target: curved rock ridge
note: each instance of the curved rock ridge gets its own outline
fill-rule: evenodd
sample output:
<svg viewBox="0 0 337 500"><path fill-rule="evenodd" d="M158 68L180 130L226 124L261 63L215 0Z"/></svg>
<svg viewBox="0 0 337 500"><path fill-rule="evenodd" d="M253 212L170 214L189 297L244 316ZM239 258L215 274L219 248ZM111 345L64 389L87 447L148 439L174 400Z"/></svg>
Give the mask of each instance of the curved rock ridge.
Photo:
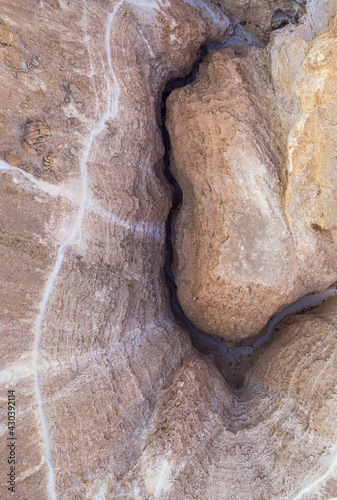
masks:
<svg viewBox="0 0 337 500"><path fill-rule="evenodd" d="M117 491L122 497L135 498L191 499L196 497L222 499L285 499L320 500L334 498L337 493L337 458L335 417L337 409L335 371L337 367L335 331L337 299L333 298L323 306L309 313L289 319L283 324L276 341L257 352L246 372L240 389L231 389L215 369L211 358L188 357L177 371L170 386L162 392L156 411L152 417L143 453L136 466L118 485ZM136 494L127 497L131 487Z"/></svg>
<svg viewBox="0 0 337 500"><path fill-rule="evenodd" d="M336 146L334 109L336 104L335 59L336 36L334 30L307 41L310 19L309 15L302 26L282 30L264 51L253 47L241 58L230 49L211 51L201 66L197 79L191 84L172 93L168 100L168 126L172 150L172 171L183 192L183 203L174 225L175 251L174 273L178 291L178 299L186 315L198 329L214 337L235 341L258 335L271 316L308 293L325 289L336 280L337 250L335 243L337 178L335 172L335 154Z"/></svg>
<svg viewBox="0 0 337 500"><path fill-rule="evenodd" d="M0 498L48 500L89 499L169 499L262 500L281 499L326 500L337 496L336 381L336 301L334 297L312 311L285 320L271 342L240 362L194 349L188 332L173 316L164 274L165 226L172 193L163 173L163 146L160 128L160 95L168 80L188 74L202 44L226 40L236 22L217 3L198 0L41 0L4 0L0 7L0 108L1 138L0 161L1 300L0 307L1 345ZM317 98L328 121L332 117L334 79L329 58L336 39L332 28L334 1L308 2L308 15L301 25L274 31L267 49L248 49L250 56L239 59L229 50L215 54L213 81L231 83L227 97L233 104L232 115L242 115L224 139L247 141L254 125L257 140L246 147L268 159L268 184L261 176L256 183L268 187L272 202L270 216L277 230L287 213L284 232L294 245L308 235L311 252L326 252L310 258L327 264L320 277L322 288L334 257L334 220L326 208L320 219L303 187L312 172L322 191L322 207L334 198L332 176L319 167L334 146L321 129L310 164L302 172L295 163L308 144L301 133L311 134ZM16 390L16 495L10 495L6 481L8 465L7 390ZM258 14L267 21L280 3L238 1L230 5L241 13L249 5L261 8ZM209 98L219 117L228 103L221 94L215 101L209 85ZM213 136L214 156L224 136L217 128ZM315 68L306 66L310 52L318 57ZM287 151L293 151L293 169L286 167ZM319 69L321 51L326 50L326 65ZM244 128L245 104L252 107ZM231 71L223 76L222 57ZM189 122L183 132L188 143ZM245 85L234 85L239 76ZM217 180L222 179L220 162ZM238 91L242 104L234 99ZM207 75L207 64L200 71Z"/></svg>

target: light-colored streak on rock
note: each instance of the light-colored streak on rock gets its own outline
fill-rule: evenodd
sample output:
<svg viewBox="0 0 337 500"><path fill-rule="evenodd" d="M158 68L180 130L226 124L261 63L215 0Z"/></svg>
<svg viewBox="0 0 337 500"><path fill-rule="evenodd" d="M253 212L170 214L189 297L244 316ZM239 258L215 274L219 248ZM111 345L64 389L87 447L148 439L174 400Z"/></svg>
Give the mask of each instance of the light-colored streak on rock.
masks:
<svg viewBox="0 0 337 500"><path fill-rule="evenodd" d="M56 263L48 282L46 288L36 326L35 334L34 353L34 377L38 408L42 430L45 456L49 472L48 485L48 489L51 500L56 500L55 481L55 473L51 461L51 453L50 442L47 424L46 422L42 405L42 400L38 374L39 344L41 327L47 304L62 263L67 244L65 243L60 246Z"/></svg>
<svg viewBox="0 0 337 500"><path fill-rule="evenodd" d="M165 225L150 221L145 221L133 222L121 219L115 215L100 207L96 206L90 203L87 209L89 213L91 211L96 215L97 215L105 220L109 223L115 224L136 233L138 232L143 233L145 237L150 237L157 239L161 239L165 237Z"/></svg>
<svg viewBox="0 0 337 500"><path fill-rule="evenodd" d="M118 10L124 2L124 0L117 3L112 12L108 18L105 41L108 63L113 83L113 89L110 85L107 90L108 94L106 110L102 118L94 124L87 140L82 160L80 165L81 169L82 185L82 199L76 221L70 236L59 248L56 263L47 284L36 326L34 350L34 374L38 406L44 441L46 461L49 471L48 490L52 499L56 498L55 483L55 475L50 456L51 452L50 441L46 420L44 414L39 379L38 358L41 329L47 306L66 253L69 247L73 245L79 245L82 241L82 222L86 208L88 185L87 165L95 139L99 136L104 129L107 122L116 118L119 112L119 100L121 89L112 63L110 41L110 37L113 23ZM157 230L142 224L138 223L133 225L126 224L128 229L149 233L161 237ZM156 7L156 4L143 3L135 2L135 5L150 7ZM120 307L122 315L123 307L123 300L121 300ZM126 225L120 220L115 220L122 225ZM89 55L91 69L92 65L91 55ZM85 16L85 25L87 25L87 20ZM89 51L89 46L87 42L87 48Z"/></svg>
<svg viewBox="0 0 337 500"><path fill-rule="evenodd" d="M28 180L31 185L49 195L53 197L59 196L61 192L60 186L48 183L37 179L31 174L22 170L19 168L11 166L6 162L0 158L0 171L5 171L11 173L14 177L14 182L18 182L16 175L19 177L22 176Z"/></svg>
<svg viewBox="0 0 337 500"><path fill-rule="evenodd" d="M303 489L298 493L296 495L293 499L294 500L298 500L308 493L312 492L312 491L330 475L336 466L337 464L337 453L336 453L333 459L329 468L324 474L320 476ZM336 451L336 447L335 445L335 449Z"/></svg>
<svg viewBox="0 0 337 500"><path fill-rule="evenodd" d="M112 90L115 94L113 101L113 105L110 104L110 94L111 90L109 87L109 93L107 111L98 124L93 126L81 164L82 186L82 201L77 219L72 234L68 240L59 247L57 259L54 268L47 284L42 303L40 313L37 320L35 333L34 356L34 375L37 399L38 408L44 441L45 455L49 472L48 487L49 495L52 500L56 499L55 480L55 474L53 466L51 462L51 450L48 429L44 414L38 375L38 368L39 348L41 327L44 317L45 311L57 277L63 262L64 256L67 249L71 244L80 244L82 239L82 222L85 210L88 188L87 165L92 146L95 139L103 130L108 120L114 119L118 112L118 103L120 92L120 87L115 75L112 65L111 59L110 38L111 24L117 10L115 8L113 12L109 17L107 26L106 45L107 52L110 70L114 81L115 86ZM117 4L118 8L124 0Z"/></svg>
<svg viewBox="0 0 337 500"><path fill-rule="evenodd" d="M230 24L228 18L224 18L223 13L219 10L217 10L215 6L211 6L207 1L201 0L182 0L192 6L200 9L203 14L210 24L219 25L224 29L228 28L229 24Z"/></svg>

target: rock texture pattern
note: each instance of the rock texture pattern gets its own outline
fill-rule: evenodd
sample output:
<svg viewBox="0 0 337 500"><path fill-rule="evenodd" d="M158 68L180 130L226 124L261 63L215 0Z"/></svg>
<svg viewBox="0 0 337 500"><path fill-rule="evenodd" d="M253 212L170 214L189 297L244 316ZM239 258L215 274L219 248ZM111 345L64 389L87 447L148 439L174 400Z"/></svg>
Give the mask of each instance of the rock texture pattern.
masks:
<svg viewBox="0 0 337 500"><path fill-rule="evenodd" d="M1 69L1 121L3 133L1 141L1 319L2 329L1 398L5 398L7 385L15 385L18 404L18 451L17 488L19 498L98 498L108 494L113 499L117 480L126 473L141 453L140 438L155 407L160 389L166 385L191 349L188 334L178 327L172 315L164 280L165 222L170 205L171 193L163 174L163 146L158 122L160 93L167 80L188 72L202 43L220 38L230 24L219 8L202 3L194 6L179 0L169 3L157 1L83 2L25 2L18 0L1 3L1 27L3 62ZM7 491L5 482L7 470L5 421L2 421L2 497Z"/></svg>
<svg viewBox="0 0 337 500"><path fill-rule="evenodd" d="M241 26L245 26L248 31L263 40L267 40L272 30L278 29L290 22L296 24L305 11L305 0L296 0L298 1L284 0L277 1L271 0L246 0L242 1L230 0L220 0L220 3L224 9L234 15L239 20Z"/></svg>
<svg viewBox="0 0 337 500"><path fill-rule="evenodd" d="M171 204L171 190L163 174L163 145L160 130L160 94L168 80L189 73L201 43L225 40L235 23L230 10L239 17L248 4L243 1L229 3L226 12L216 3L195 0L43 1L4 0L0 7L0 122L2 131L0 157L1 357L0 498L13 498L7 487L8 461L7 390L16 390L16 499L96 499L286 499L321 500L337 496L336 376L336 298L308 313L286 320L273 341L242 363L217 369L224 361L197 351L172 313L164 275L165 223ZM218 230L213 239L210 215L204 211L202 222L208 221L210 244L229 242L223 221L237 200L228 189L228 206L219 208L214 197L215 185L227 179L219 149L231 148L236 155L242 142L242 156L257 176L246 194L252 197L252 216L270 200L270 222L261 243L272 256L267 234L272 230L278 261L263 265L287 269L292 290L277 289L269 271L271 306L264 291L243 289L242 296L252 300L241 304L241 315L248 321L257 300L264 321L272 311L312 288L319 288L336 279L333 267L335 263L333 150L333 131L335 42L334 1L310 2L302 25L278 29L265 49L251 49L241 60L228 50L209 56L199 75L219 123L218 128L209 114L203 142L201 133L189 154L202 162L207 147L220 162L209 187L200 179L211 216L216 218ZM172 120L177 93L171 96L170 123L175 171L178 176L178 160L191 140L189 120L184 128L185 143L179 147ZM275 5L267 0L260 5L267 38ZM191 234L185 247L186 265L196 266ZM220 125L226 112L232 121L225 134ZM195 207L185 205L191 195L184 192L184 208L192 217ZM251 230L243 230L243 256ZM191 298L192 271L184 293ZM227 323L237 339L237 320ZM241 189L239 179L232 179L232 191ZM214 301L223 290L213 283ZM246 336L254 334L255 322L244 331ZM177 221L175 233L178 252L180 235ZM307 139L316 126L315 141ZM235 264L238 254L227 255ZM320 112L326 122L317 124ZM182 116L187 102L181 101ZM235 227L237 219L227 219Z"/></svg>

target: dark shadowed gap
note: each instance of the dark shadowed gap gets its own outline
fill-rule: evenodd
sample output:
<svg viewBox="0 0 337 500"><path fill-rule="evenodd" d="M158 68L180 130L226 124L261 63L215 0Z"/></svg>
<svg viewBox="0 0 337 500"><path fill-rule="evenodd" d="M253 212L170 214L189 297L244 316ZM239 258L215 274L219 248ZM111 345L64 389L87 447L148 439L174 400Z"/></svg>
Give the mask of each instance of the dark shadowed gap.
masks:
<svg viewBox="0 0 337 500"><path fill-rule="evenodd" d="M165 277L169 292L172 311L178 322L187 328L190 334L193 345L203 355L212 355L213 361L228 383L233 387L238 388L243 384L243 366L240 366L241 357L228 356L227 347L223 344L223 353L219 352L219 343L196 328L187 317L179 303L177 296L177 288L172 270L173 252L173 244L172 225L175 214L182 204L183 196L182 190L173 175L170 169L170 161L171 147L169 135L166 126L166 102L168 97L172 91L186 86L194 81L198 73L200 64L203 62L208 52L208 45L201 45L197 59L188 75L169 81L165 87L162 94L161 123L161 131L165 150L164 157L164 172L167 179L173 189L172 200L172 205L166 221L166 253L164 267Z"/></svg>
<svg viewBox="0 0 337 500"><path fill-rule="evenodd" d="M168 82L162 93L161 122L161 131L165 150L164 157L164 172L168 181L173 188L172 205L166 221L166 253L164 269L166 278L169 288L172 308L174 313L182 319L186 320L186 324L190 323L184 314L177 300L176 293L176 286L172 270L173 249L172 236L172 220L175 212L180 206L182 202L183 196L181 189L170 169L170 156L171 148L169 136L166 126L166 102L168 97L173 90L184 87L194 81L198 73L200 64L203 62L208 52L207 45L201 45L198 56L189 74L184 77L177 78Z"/></svg>

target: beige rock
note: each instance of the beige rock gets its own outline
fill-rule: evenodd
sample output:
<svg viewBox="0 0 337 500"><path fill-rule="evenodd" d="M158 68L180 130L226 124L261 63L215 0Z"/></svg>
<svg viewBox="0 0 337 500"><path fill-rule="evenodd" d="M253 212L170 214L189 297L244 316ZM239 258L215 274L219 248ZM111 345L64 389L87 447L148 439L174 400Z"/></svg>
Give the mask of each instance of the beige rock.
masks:
<svg viewBox="0 0 337 500"><path fill-rule="evenodd" d="M281 51L285 66L280 69L281 57L272 66L275 82L277 74L282 76L281 82L274 88L266 70L268 60L259 49L251 49L247 57L237 58L230 49L211 53L203 65L195 82L184 88L173 92L168 101L168 125L172 146L172 170L183 191L183 204L175 224L176 259L174 267L179 301L185 313L196 327L216 338L238 340L257 335L272 315L307 293L326 288L336 280L337 250L334 241L337 179L334 168L336 144L333 110L336 104L336 91L334 79L334 56L335 36L331 32L316 39L311 50L311 43L294 37L268 48L268 52ZM332 59L320 64L321 70L311 68L313 58L324 60L324 52ZM296 68L298 63L303 63L303 68ZM294 89L293 77L297 83ZM286 103L291 111L287 113Z"/></svg>

